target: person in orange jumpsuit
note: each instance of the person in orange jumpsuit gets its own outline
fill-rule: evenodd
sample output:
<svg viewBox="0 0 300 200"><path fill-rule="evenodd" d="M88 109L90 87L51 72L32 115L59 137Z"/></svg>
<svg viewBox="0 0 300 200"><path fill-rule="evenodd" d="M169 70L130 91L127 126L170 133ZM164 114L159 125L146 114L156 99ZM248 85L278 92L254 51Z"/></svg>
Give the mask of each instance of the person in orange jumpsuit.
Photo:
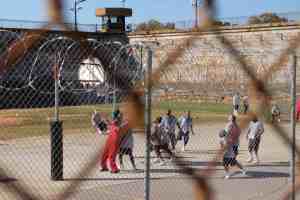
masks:
<svg viewBox="0 0 300 200"><path fill-rule="evenodd" d="M127 123L123 123L122 125L122 116L120 112L115 112L112 121L108 127L108 130L109 134L104 147L103 153L101 157L101 164L100 162L101 167L101 171L106 171L110 170L111 173L118 173L120 170L117 165L116 163L116 159L119 149L120 139L123 133L127 132L129 128Z"/></svg>
<svg viewBox="0 0 300 200"><path fill-rule="evenodd" d="M296 103L296 120L298 121L300 117L300 99L298 99Z"/></svg>

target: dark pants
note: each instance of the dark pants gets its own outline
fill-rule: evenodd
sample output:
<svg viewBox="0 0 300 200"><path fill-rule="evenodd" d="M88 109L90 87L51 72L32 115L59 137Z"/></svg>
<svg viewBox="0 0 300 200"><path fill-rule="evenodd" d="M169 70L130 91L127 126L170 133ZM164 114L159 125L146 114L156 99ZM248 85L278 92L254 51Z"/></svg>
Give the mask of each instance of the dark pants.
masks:
<svg viewBox="0 0 300 200"><path fill-rule="evenodd" d="M258 152L259 148L260 141L260 137L258 137L254 139L249 139L248 148L248 150L250 153L254 151L256 153Z"/></svg>
<svg viewBox="0 0 300 200"><path fill-rule="evenodd" d="M123 155L125 155L125 154L129 156L131 163L134 168L136 167L134 158L133 154L132 149L128 148L121 148L119 153L119 157L120 165L123 165Z"/></svg>
<svg viewBox="0 0 300 200"><path fill-rule="evenodd" d="M158 158L161 158L161 150L163 150L170 155L171 158L173 155L172 151L169 149L168 144L164 144L162 145L154 145L154 149L156 154Z"/></svg>
<svg viewBox="0 0 300 200"><path fill-rule="evenodd" d="M189 131L185 133L184 132L180 133L183 135L181 135L181 139L183 139L184 145L185 146L186 146L188 142L190 137L189 136Z"/></svg>
<svg viewBox="0 0 300 200"><path fill-rule="evenodd" d="M239 105L233 105L233 109L237 111L239 111Z"/></svg>
<svg viewBox="0 0 300 200"><path fill-rule="evenodd" d="M244 114L246 114L248 110L249 106L248 104L244 104Z"/></svg>
<svg viewBox="0 0 300 200"><path fill-rule="evenodd" d="M280 113L276 114L272 114L272 123L273 123L278 119L280 118ZM297 116L298 118L298 114L297 112ZM297 118L297 120L298 120L298 119Z"/></svg>
<svg viewBox="0 0 300 200"><path fill-rule="evenodd" d="M176 138L175 133L171 132L168 132L168 136L169 135L172 148L174 151L176 144Z"/></svg>

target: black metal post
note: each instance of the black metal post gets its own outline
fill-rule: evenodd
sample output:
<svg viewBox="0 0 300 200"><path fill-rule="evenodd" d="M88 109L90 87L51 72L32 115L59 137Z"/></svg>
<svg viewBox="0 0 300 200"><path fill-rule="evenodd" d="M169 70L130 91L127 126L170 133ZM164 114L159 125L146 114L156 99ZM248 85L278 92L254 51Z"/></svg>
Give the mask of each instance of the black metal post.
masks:
<svg viewBox="0 0 300 200"><path fill-rule="evenodd" d="M54 180L62 180L63 178L63 134L62 121L59 121L59 87L58 83L59 75L59 66L58 61L54 66L54 77L53 77L55 81L55 105L54 120L50 122L51 142L51 179Z"/></svg>
<svg viewBox="0 0 300 200"><path fill-rule="evenodd" d="M77 28L77 0L74 0L74 13L75 11L74 15L75 19L74 18L75 22L75 31L79 30Z"/></svg>
<svg viewBox="0 0 300 200"><path fill-rule="evenodd" d="M60 121L52 121L51 123L50 121L51 141L51 179L56 181L58 180L62 180L63 178L63 136L62 131L63 133L62 122Z"/></svg>

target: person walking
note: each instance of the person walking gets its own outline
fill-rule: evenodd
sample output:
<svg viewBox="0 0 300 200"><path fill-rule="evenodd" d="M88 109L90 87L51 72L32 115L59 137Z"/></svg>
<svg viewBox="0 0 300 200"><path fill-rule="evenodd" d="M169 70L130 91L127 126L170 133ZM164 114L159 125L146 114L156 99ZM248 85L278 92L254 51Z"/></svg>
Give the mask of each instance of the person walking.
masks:
<svg viewBox="0 0 300 200"><path fill-rule="evenodd" d="M254 160L255 162L253 163L257 164L260 162L258 154L259 146L261 141L261 137L264 132L264 127L262 122L258 120L256 116L255 116L250 123L246 136L246 137L248 141L248 145L249 157L247 161L247 162L251 162Z"/></svg>
<svg viewBox="0 0 300 200"><path fill-rule="evenodd" d="M222 141L221 147L225 148L224 154L223 157L223 164L225 172L225 179L229 179L231 175L229 169L230 171L230 167L237 167L242 171L243 175L246 175L246 171L242 165L236 159L238 155L239 138L241 133L241 131L236 121L236 116L234 115L230 115L228 119L229 121L224 130L224 134L220 134L220 137L225 137Z"/></svg>
<svg viewBox="0 0 300 200"><path fill-rule="evenodd" d="M171 150L169 148L169 137L162 127L161 126L162 117L157 117L154 122L152 126L151 135L150 137L152 142L154 151L157 157L158 158L154 161L156 162L160 162L162 166L163 164L164 166L164 160L161 155L161 150L163 150L170 155L170 159L173 158L173 154Z"/></svg>
<svg viewBox="0 0 300 200"><path fill-rule="evenodd" d="M240 140L239 138L241 133L241 130L238 125L236 121L236 116L232 114L228 116L228 122L225 127L226 136L226 140L229 140L233 147L236 155L238 155L239 146Z"/></svg>
<svg viewBox="0 0 300 200"><path fill-rule="evenodd" d="M273 104L272 109L271 107L271 112L272 118L271 123L274 123L276 121L280 122L280 114L281 114L279 106L277 104Z"/></svg>
<svg viewBox="0 0 300 200"><path fill-rule="evenodd" d="M120 142L119 159L120 165L122 170L123 168L124 170L123 159L123 155L128 155L130 159L130 161L134 170L137 170L134 157L133 155L134 141L133 133L132 129L128 129L130 130L125 134L122 137Z"/></svg>
<svg viewBox="0 0 300 200"><path fill-rule="evenodd" d="M233 99L233 112L236 117L238 114L239 109L240 105L240 96L239 92L238 92L234 94Z"/></svg>
<svg viewBox="0 0 300 200"><path fill-rule="evenodd" d="M243 113L246 114L247 114L247 113L249 109L249 98L247 95L243 97L243 106L244 108Z"/></svg>
<svg viewBox="0 0 300 200"><path fill-rule="evenodd" d="M191 115L191 113L190 111L186 111L183 116L179 118L179 130L178 139L183 141L183 145L182 150L184 153L185 149L185 148L189 141L190 135L190 131L194 136L193 123Z"/></svg>
<svg viewBox="0 0 300 200"><path fill-rule="evenodd" d="M167 133L170 138L170 142L171 144L172 150L175 150L176 142L176 137L175 133L176 129L176 125L177 125L179 129L179 125L176 117L173 115L171 110L169 109L167 113L163 118L161 122L162 127L166 133Z"/></svg>

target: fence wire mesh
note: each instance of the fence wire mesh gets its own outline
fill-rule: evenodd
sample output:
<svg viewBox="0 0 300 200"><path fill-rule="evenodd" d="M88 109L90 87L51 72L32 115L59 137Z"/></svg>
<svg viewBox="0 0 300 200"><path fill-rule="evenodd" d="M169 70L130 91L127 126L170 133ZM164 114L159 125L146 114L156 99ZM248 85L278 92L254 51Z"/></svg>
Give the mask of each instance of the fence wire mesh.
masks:
<svg viewBox="0 0 300 200"><path fill-rule="evenodd" d="M79 33L71 32L50 38L46 31L21 33L1 30L0 49L2 110L1 115L1 158L0 173L1 180L0 195L6 199L106 199L143 199L144 161L145 148L143 134L134 134L135 147L134 152L137 170L131 172L129 162L125 162L124 169L120 173L111 175L107 172L99 172L99 160L102 155L106 136L97 134L91 123L91 117L94 110L100 111L104 116L119 106L134 133L143 133L144 106L144 72L147 67L147 52L144 45L126 45L121 43L92 39ZM293 144L287 123L269 123L271 103L277 102L282 110L282 120L289 120L291 102L289 98L290 78L289 68L297 63L291 55L297 54L300 34L297 28L292 35L285 38L285 34L257 34L245 39L240 35L233 34L231 39L217 32L213 38L200 36L201 31L209 29L215 13L215 2L206 0L201 13L204 22L199 29L199 35L195 34L179 40L179 45L162 45L154 51L154 72L152 76L153 96L152 117L163 116L168 108L178 117L186 110L192 110L195 133L185 151L180 151L182 146L179 141L174 152L175 156L170 162L151 165L151 199L287 199L296 192L290 188L289 169L290 163L288 150ZM232 111L231 96L236 91L248 96L250 101L250 110L248 114L238 114L238 122L244 133L253 116L258 116L265 124L265 132L261 145L261 157L262 161L260 165L246 165L247 173L243 176L238 174L231 180L223 180L222 154L231 146L220 147L218 135L218 131L224 127L228 114ZM64 177L62 182L54 182L50 180L50 141L45 135L49 133L49 124L57 112L53 109L56 102L54 93L55 83L59 90L59 119L63 121L63 135ZM49 9L50 25L61 25L64 29L63 1L49 0ZM241 138L238 160L246 159L247 141ZM299 188L299 178L294 175L297 191ZM298 146L293 150L299 155ZM117 106L112 105L117 101Z"/></svg>

